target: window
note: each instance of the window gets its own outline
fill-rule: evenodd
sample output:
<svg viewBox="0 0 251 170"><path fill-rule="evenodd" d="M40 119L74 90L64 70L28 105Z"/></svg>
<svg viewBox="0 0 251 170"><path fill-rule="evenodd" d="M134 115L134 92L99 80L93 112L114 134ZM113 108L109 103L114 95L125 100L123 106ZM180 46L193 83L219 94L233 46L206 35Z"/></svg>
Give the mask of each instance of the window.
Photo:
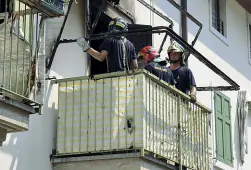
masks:
<svg viewBox="0 0 251 170"><path fill-rule="evenodd" d="M223 21L223 17L221 17L225 14L222 13L222 8L219 7L221 7L220 2L222 2L222 0L213 0L212 7L212 25L217 31L223 35L224 35L224 25L225 23Z"/></svg>
<svg viewBox="0 0 251 170"><path fill-rule="evenodd" d="M210 29L214 34L228 45L227 40L226 42L227 34L227 28L226 11L226 0L210 0Z"/></svg>
<svg viewBox="0 0 251 170"><path fill-rule="evenodd" d="M216 92L215 95L214 99L215 113L215 123L216 151L216 158L217 160L230 166L233 166L232 146L232 142L231 125L231 118L230 99L226 96L220 92Z"/></svg>

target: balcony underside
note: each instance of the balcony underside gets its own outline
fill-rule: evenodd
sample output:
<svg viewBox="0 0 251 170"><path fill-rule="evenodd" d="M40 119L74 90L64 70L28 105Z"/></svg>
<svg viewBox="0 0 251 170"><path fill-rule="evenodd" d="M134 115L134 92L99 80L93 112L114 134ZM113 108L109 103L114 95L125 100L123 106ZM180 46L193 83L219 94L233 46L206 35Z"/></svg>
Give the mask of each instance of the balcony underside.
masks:
<svg viewBox="0 0 251 170"><path fill-rule="evenodd" d="M87 170L93 170L93 165L95 165L95 170L104 170L104 163L107 169L120 169L122 164L127 167L123 167L126 169L140 169L141 167L145 167L149 165L151 166L151 169L157 168L160 170L178 170L179 165L175 163L164 158L158 157L156 155L154 156L149 153L145 152L142 150L131 150L131 152L121 152L94 154L80 155L72 157L66 156L61 157L55 156L52 157L52 161L54 170L60 170L66 168L65 170L73 170L73 167L69 166L68 168L66 165L77 162L76 166L74 166L74 170L84 169Z"/></svg>
<svg viewBox="0 0 251 170"><path fill-rule="evenodd" d="M28 105L21 103L18 101L8 98L1 96L0 99L0 147L2 144L2 142L4 142L6 138L7 133L17 132L28 131L29 125L29 115L32 114L36 113L36 109Z"/></svg>
<svg viewBox="0 0 251 170"><path fill-rule="evenodd" d="M251 1L249 0L237 0L238 3L245 9L250 13L251 13Z"/></svg>

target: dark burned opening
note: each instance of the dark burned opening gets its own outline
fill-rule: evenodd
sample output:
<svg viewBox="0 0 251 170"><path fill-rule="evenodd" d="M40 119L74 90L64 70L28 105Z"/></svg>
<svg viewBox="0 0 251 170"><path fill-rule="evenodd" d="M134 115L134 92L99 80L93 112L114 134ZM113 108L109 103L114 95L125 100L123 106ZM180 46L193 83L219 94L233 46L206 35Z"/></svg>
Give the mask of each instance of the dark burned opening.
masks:
<svg viewBox="0 0 251 170"><path fill-rule="evenodd" d="M149 45L152 45L152 36L153 35L149 34L144 36L138 35L127 35L126 38L132 42L134 44L135 48L136 56L142 47ZM112 18L107 15L104 13L102 13L99 18L98 22L93 32L94 36L96 34L104 33L108 31L108 25ZM91 75L106 73L107 73L107 62L106 60L102 62L99 61L91 57L90 62L91 70ZM128 25L128 29L131 30L139 29L144 28L151 28L153 27L149 25L129 24ZM90 42L92 48L93 48L98 51L100 51L99 46L100 48L100 46L104 40L102 39L98 39L100 40L95 40ZM91 6L91 22L93 23L99 10L99 9L95 8L97 7Z"/></svg>
<svg viewBox="0 0 251 170"><path fill-rule="evenodd" d="M7 15L8 19L10 17L10 13L14 10L11 10L11 6L13 6L12 3L14 3L10 0L7 0L7 3L6 0L0 0L0 13L4 13L7 12L8 14ZM4 21L4 19L0 17L0 23L1 25ZM7 4L7 10L6 7L6 2Z"/></svg>
<svg viewBox="0 0 251 170"><path fill-rule="evenodd" d="M97 60L92 57L91 56L90 62L91 60L91 73L92 75L96 74L100 74L108 72L107 71L107 67L106 60L105 60L102 62L101 62ZM100 17L96 27L93 33L94 34L102 33L103 32L107 32L108 28L108 25L111 20L111 18L105 14L103 12ZM103 41L103 39L101 39L99 40L91 41L91 47L98 51L100 51L100 49L99 48ZM91 7L91 14L92 12L91 18L92 24L95 19L96 15L98 11L98 9L94 7Z"/></svg>

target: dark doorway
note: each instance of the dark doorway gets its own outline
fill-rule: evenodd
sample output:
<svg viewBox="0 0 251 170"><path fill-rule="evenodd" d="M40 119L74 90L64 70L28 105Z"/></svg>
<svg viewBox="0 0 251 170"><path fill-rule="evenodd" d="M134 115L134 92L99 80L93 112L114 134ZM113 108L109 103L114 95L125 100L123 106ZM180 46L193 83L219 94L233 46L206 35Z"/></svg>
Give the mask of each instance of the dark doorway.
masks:
<svg viewBox="0 0 251 170"><path fill-rule="evenodd" d="M8 19L10 15L11 10L10 12L10 3L13 3L12 0L6 0L8 1L4 0L0 0L0 13L8 12L9 14L8 15ZM4 19L0 19L0 23L1 25L4 21ZM7 4L7 12L6 9L6 2Z"/></svg>
<svg viewBox="0 0 251 170"><path fill-rule="evenodd" d="M103 12L100 17L96 27L93 33L93 34L104 33L108 31L108 25L111 20L111 18L105 14ZM101 62L97 60L92 57L91 58L91 73L92 75L97 74L107 73L107 67L106 60L105 60L102 62ZM98 51L100 51L100 49L99 48L103 41L103 39L99 40L91 41L91 47ZM97 11L96 7L95 9L92 9L92 22L94 21L96 16Z"/></svg>
<svg viewBox="0 0 251 170"><path fill-rule="evenodd" d="M128 40L132 42L134 44L135 48L136 55L144 46L152 45L152 34L145 34L143 35L130 35L126 36ZM112 18L107 15L104 13L102 13L100 17L93 33L94 34L104 33L108 31L108 25ZM102 62L99 61L91 57L91 75L106 73L107 73L107 65L106 60ZM152 26L148 25L130 24L128 24L128 29L130 30L146 28L150 28ZM91 47L98 51L100 51L100 49L99 48L103 41L103 39L99 40L91 41ZM98 12L98 9L92 6L91 7L91 21L93 22L95 19Z"/></svg>

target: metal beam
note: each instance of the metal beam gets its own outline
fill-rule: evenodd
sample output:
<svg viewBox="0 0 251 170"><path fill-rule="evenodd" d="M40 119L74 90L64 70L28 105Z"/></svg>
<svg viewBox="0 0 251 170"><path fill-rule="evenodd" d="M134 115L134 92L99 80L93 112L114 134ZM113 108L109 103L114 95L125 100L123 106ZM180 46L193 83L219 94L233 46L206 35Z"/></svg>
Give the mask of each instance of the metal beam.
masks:
<svg viewBox="0 0 251 170"><path fill-rule="evenodd" d="M99 10L97 14L96 15L94 22L93 21L91 29L89 33L91 35L92 35L96 27L100 17L104 9L106 2L106 0L102 0L102 2L99 8Z"/></svg>
<svg viewBox="0 0 251 170"><path fill-rule="evenodd" d="M197 25L199 26L199 29L195 36L195 37L191 44L192 48L194 46L198 38L203 26L202 23L201 23L189 13L187 11L187 4L182 1L184 0L181 0L182 7L173 0L166 0L170 3L175 7L182 13L183 17L182 16L182 20L185 24L186 20L185 22L183 21L185 18L184 16L188 17L191 20ZM189 57L190 53L188 53L185 58L184 60L187 61L188 57ZM183 36L183 31L182 34ZM185 40L187 41L186 38Z"/></svg>
<svg viewBox="0 0 251 170"><path fill-rule="evenodd" d="M66 22L68 18L69 13L73 2L73 0L70 0L68 7L67 13L66 14L61 28L55 44L50 58L49 57L49 62L50 63L46 64L46 74L50 69L51 67L56 53L59 43L60 40L65 26Z"/></svg>
<svg viewBox="0 0 251 170"><path fill-rule="evenodd" d="M239 90L240 88L238 84L216 66L200 53L189 44L181 38L178 34L174 32L171 28L163 26L160 26L156 27L142 29L138 29L120 32L114 33L103 33L94 35L91 37L87 37L88 40L97 40L109 38L124 36L131 34L139 35L146 34L163 33L167 33L172 39L176 41L180 44L188 51L192 54L200 61L222 78L232 86L227 86L207 87L200 87L199 86L198 91L220 90ZM69 39L67 40L65 39L60 41L60 43L71 43L76 42L76 39Z"/></svg>
<svg viewBox="0 0 251 170"><path fill-rule="evenodd" d="M63 163L78 162L98 160L116 159L134 158L140 157L140 153L138 152L134 152L136 153L127 153L115 154L95 155L73 156L75 157L69 156L61 157L53 156L52 159L52 163L56 164L57 163Z"/></svg>

